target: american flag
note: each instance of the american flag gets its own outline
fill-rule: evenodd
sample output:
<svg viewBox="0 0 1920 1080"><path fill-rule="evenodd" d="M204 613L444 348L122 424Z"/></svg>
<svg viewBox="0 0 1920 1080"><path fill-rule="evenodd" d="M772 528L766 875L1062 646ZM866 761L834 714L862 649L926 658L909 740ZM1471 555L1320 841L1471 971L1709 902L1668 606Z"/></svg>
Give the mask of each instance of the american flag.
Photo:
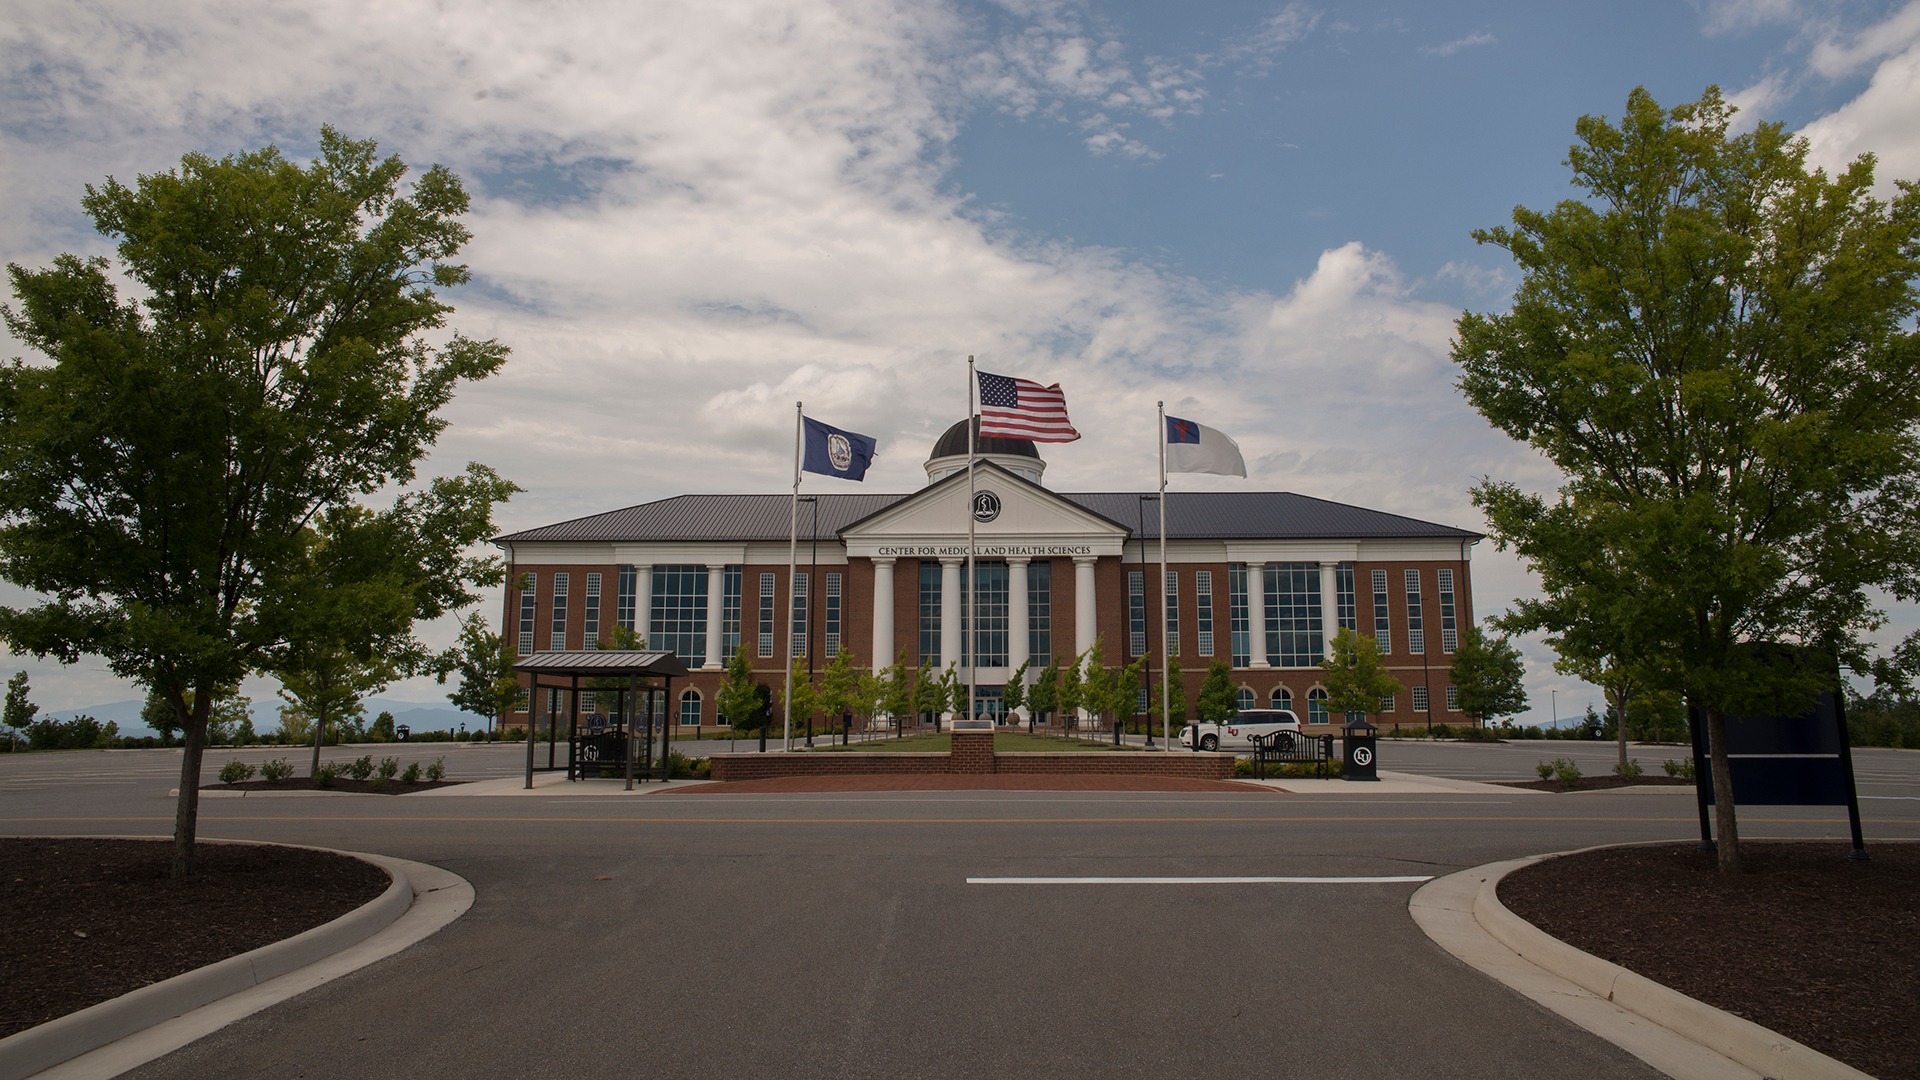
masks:
<svg viewBox="0 0 1920 1080"><path fill-rule="evenodd" d="M1028 380L978 372L981 417L979 435L1024 439L1036 442L1070 442L1080 438L1080 434L1070 423L1059 384L1044 386Z"/></svg>

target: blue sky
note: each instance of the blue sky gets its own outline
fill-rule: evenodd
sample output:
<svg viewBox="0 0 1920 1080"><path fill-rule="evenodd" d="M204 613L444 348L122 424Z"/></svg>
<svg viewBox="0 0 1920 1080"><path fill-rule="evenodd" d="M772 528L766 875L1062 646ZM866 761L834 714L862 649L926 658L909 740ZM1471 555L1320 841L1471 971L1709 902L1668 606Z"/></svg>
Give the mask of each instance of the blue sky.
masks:
<svg viewBox="0 0 1920 1080"><path fill-rule="evenodd" d="M442 5L429 0L125 3L23 0L0 27L0 247L9 261L39 266L61 251L104 252L77 209L83 184L170 168L189 149L221 155L273 142L300 158L327 122L420 166L440 161L469 180L474 284L454 294L457 328L513 346L505 372L460 394L432 468L487 461L528 489L500 515L503 528L525 527L688 491L781 491L789 471L793 407L880 440L870 489L912 490L932 439L963 412L965 356L987 369L1063 383L1082 442L1047 449L1049 484L1069 490L1145 489L1153 484L1153 403L1235 435L1247 453L1251 478L1180 477L1175 487L1291 490L1478 529L1466 488L1488 475L1547 491L1558 479L1538 457L1493 432L1455 394L1447 342L1461 309L1501 309L1516 280L1501 251L1475 246L1469 232L1571 195L1562 163L1580 114L1617 115L1636 84L1673 105L1716 83L1751 116L1784 121L1830 166L1874 150L1883 177L1920 177L1920 3L1759 0L1426 3L1077 3L1070 0L650 0L640 3ZM28 669L43 707L69 708L133 695L93 661L70 667L0 655L0 668ZM1523 566L1483 544L1475 554L1475 604L1484 616L1533 589ZM1526 642L1536 719L1576 712L1596 693L1551 671L1551 653ZM415 682L387 696L432 701L440 691Z"/></svg>

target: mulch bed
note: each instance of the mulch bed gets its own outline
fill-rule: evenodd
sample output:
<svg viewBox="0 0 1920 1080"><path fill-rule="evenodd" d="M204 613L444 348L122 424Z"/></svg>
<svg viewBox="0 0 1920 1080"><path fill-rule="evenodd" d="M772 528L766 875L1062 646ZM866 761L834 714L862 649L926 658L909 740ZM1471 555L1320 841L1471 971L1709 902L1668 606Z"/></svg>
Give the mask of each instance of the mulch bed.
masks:
<svg viewBox="0 0 1920 1080"><path fill-rule="evenodd" d="M277 781L257 780L202 785L201 791L285 791L328 790L343 793L401 795L436 788L452 786L467 782L450 780L404 783L397 779L389 781L357 780L346 777L335 777L330 787L323 788L311 777L295 777Z"/></svg>
<svg viewBox="0 0 1920 1080"><path fill-rule="evenodd" d="M954 791L977 790L1021 791L1218 792L1275 793L1275 789L1252 783L1177 777L1094 774L886 774L870 775L793 776L695 785L669 791L662 795L912 791Z"/></svg>
<svg viewBox="0 0 1920 1080"><path fill-rule="evenodd" d="M1634 786L1679 786L1692 787L1695 782L1692 778L1643 775L1639 777L1627 778L1611 775L1585 776L1570 782L1555 779L1527 781L1492 781L1497 785L1553 792L1603 790Z"/></svg>
<svg viewBox="0 0 1920 1080"><path fill-rule="evenodd" d="M0 838L0 1019L2 1037L225 958L287 938L338 917L378 897L391 883L385 870L339 854L274 846L204 843L196 844L194 873L180 882L169 879L172 841L71 838Z"/></svg>
<svg viewBox="0 0 1920 1080"><path fill-rule="evenodd" d="M1868 843L1869 862L1851 861L1845 842L1742 842L1748 872L1731 876L1718 873L1714 856L1689 843L1612 848L1546 860L1510 874L1499 884L1498 899L1511 910L1562 941L1693 997L1761 1025L1881 1078L1920 1078L1920 844Z"/></svg>

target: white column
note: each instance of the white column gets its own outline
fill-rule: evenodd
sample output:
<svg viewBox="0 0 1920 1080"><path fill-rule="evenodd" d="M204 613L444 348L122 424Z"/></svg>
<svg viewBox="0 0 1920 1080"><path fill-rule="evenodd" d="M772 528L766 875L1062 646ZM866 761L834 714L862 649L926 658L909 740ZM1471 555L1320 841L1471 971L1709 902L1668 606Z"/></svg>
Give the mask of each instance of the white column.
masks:
<svg viewBox="0 0 1920 1080"><path fill-rule="evenodd" d="M706 657L702 669L715 670L723 668L729 658L724 655L724 641L723 628L724 618L725 564L708 564L709 573L706 618Z"/></svg>
<svg viewBox="0 0 1920 1080"><path fill-rule="evenodd" d="M1075 655L1082 654L1094 644L1097 636L1097 612L1095 588L1095 558L1091 556L1075 556Z"/></svg>
<svg viewBox="0 0 1920 1080"><path fill-rule="evenodd" d="M1337 563L1321 562L1320 569L1321 619L1323 627L1323 653L1326 658L1332 658L1332 641L1339 628L1337 582Z"/></svg>
<svg viewBox="0 0 1920 1080"><path fill-rule="evenodd" d="M1270 668L1266 652L1266 637L1264 595L1264 563L1247 563L1248 615L1250 643L1250 668Z"/></svg>
<svg viewBox="0 0 1920 1080"><path fill-rule="evenodd" d="M651 565L636 565L635 631L643 639L647 638L650 632L651 594L652 582ZM649 649L658 647L648 640L647 645Z"/></svg>
<svg viewBox="0 0 1920 1080"><path fill-rule="evenodd" d="M894 590L895 559L889 558L876 558L872 560L873 576L872 645L871 655L872 669L876 674L894 661L894 615L895 611Z"/></svg>
<svg viewBox="0 0 1920 1080"><path fill-rule="evenodd" d="M961 615L961 559L957 557L941 559L941 670L960 662L963 627Z"/></svg>
<svg viewBox="0 0 1920 1080"><path fill-rule="evenodd" d="M1011 556L1008 560L1009 574L1009 671L1017 669L1029 659L1029 631L1030 621L1028 579L1029 558Z"/></svg>

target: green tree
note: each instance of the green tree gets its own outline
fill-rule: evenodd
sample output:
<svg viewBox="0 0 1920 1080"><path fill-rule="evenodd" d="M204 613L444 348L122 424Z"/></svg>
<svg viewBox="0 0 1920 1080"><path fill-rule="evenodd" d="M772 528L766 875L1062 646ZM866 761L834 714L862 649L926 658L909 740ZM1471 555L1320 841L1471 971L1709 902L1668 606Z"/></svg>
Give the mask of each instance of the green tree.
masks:
<svg viewBox="0 0 1920 1080"><path fill-rule="evenodd" d="M968 688L959 675L957 662L948 665L935 684L937 689L933 699L935 713L951 711L954 718L965 717L968 698Z"/></svg>
<svg viewBox="0 0 1920 1080"><path fill-rule="evenodd" d="M1055 703L1067 726L1077 726L1078 713L1085 705L1085 686L1083 667L1086 654L1080 654L1070 663L1061 667L1058 685L1054 692Z"/></svg>
<svg viewBox="0 0 1920 1080"><path fill-rule="evenodd" d="M1210 664L1200 690L1196 709L1202 723L1225 724L1238 712L1237 691L1231 677L1230 669L1225 661L1216 658Z"/></svg>
<svg viewBox="0 0 1920 1080"><path fill-rule="evenodd" d="M831 727L841 716L862 711L863 697L861 681L862 672L856 665L850 652L843 645L822 672L819 699L819 707Z"/></svg>
<svg viewBox="0 0 1920 1080"><path fill-rule="evenodd" d="M785 738L790 749L794 727L805 725L818 709L820 695L812 673L806 670L808 658L804 655L790 658L790 676L786 689L788 704L783 720L786 725Z"/></svg>
<svg viewBox="0 0 1920 1080"><path fill-rule="evenodd" d="M1807 145L1773 122L1732 133L1733 108L1711 87L1699 101L1664 111L1643 88L1633 91L1620 123L1584 116L1567 162L1585 201L1565 200L1548 213L1516 208L1512 226L1478 231L1475 239L1507 249L1523 273L1509 313L1461 316L1454 351L1466 397L1496 427L1547 456L1567 478L1553 501L1488 478L1473 491L1499 548L1513 547L1535 570L1562 626L1593 616L1622 629L1629 664L1664 649L1674 657L1674 686L1705 711L1711 746L1720 868L1741 869L1737 816L1725 752L1727 716L1803 711L1836 677L1820 664L1787 663L1757 642L1801 644L1857 670L1871 665L1864 636L1883 619L1871 595L1877 585L1906 600L1920 594L1920 478L1920 352L1912 330L1920 271L1920 188L1901 180L1890 203L1873 197L1873 159L1865 155L1833 175L1806 168ZM1593 583L1613 592L1597 617L1585 607Z"/></svg>
<svg viewBox="0 0 1920 1080"><path fill-rule="evenodd" d="M1335 716L1351 713L1377 714L1386 699L1402 692L1405 687L1385 669L1377 640L1373 637L1342 626L1336 633L1331 644L1331 655L1320 664L1324 671L1329 713Z"/></svg>
<svg viewBox="0 0 1920 1080"><path fill-rule="evenodd" d="M446 696L461 711L486 718L489 733L495 722L513 710L520 698L522 687L514 668L517 657L516 649L501 635L492 633L482 615L475 613L463 620L457 644L441 657L436 672L436 680L444 686L450 675L458 674L456 689Z"/></svg>
<svg viewBox="0 0 1920 1080"><path fill-rule="evenodd" d="M98 231L116 241L117 263L62 255L47 270L8 267L17 304L3 310L9 330L50 362L0 368L0 576L47 599L23 609L0 611L0 637L16 650L73 662L85 653L104 657L111 671L159 692L185 733L172 865L176 878L191 872L202 754L215 688L237 685L295 631L304 615L293 599L306 568L306 530L325 512L409 481L446 423L437 414L462 382L491 375L505 360L506 348L445 331L449 307L435 292L467 281L467 270L450 260L470 236L459 221L468 200L454 174L434 166L402 194L404 163L325 128L318 159L304 169L271 148L218 160L191 153L172 171L88 188L82 203ZM137 298L122 300L114 282L123 277L137 286Z"/></svg>
<svg viewBox="0 0 1920 1080"><path fill-rule="evenodd" d="M1014 721L1016 711L1026 705L1027 701L1026 677L1031 663L1031 659L1026 659L1011 673L1002 689L1002 703L1009 723Z"/></svg>
<svg viewBox="0 0 1920 1080"><path fill-rule="evenodd" d="M1489 636L1478 627L1469 626L1462 628L1451 664L1449 677L1455 688L1458 708L1478 725L1524 712L1528 704L1524 683L1525 667L1520 653L1507 635Z"/></svg>
<svg viewBox="0 0 1920 1080"><path fill-rule="evenodd" d="M1183 723L1187 714L1187 703L1181 667L1178 657L1172 657L1169 661L1158 686L1152 688L1148 711L1152 717L1160 719L1165 727L1164 734L1171 738L1175 730L1174 724L1167 717Z"/></svg>
<svg viewBox="0 0 1920 1080"><path fill-rule="evenodd" d="M716 695L717 712L737 731L756 731L760 701L755 686L747 644L742 642L729 662Z"/></svg>
<svg viewBox="0 0 1920 1080"><path fill-rule="evenodd" d="M915 709L912 685L913 669L909 661L907 649L903 646L899 649L894 663L883 669L882 678L884 683L880 708L893 717L897 728L904 725L906 720Z"/></svg>
<svg viewBox="0 0 1920 1080"><path fill-rule="evenodd" d="M949 699L939 676L934 675L931 658L923 658L914 678L912 692L912 708L916 717L924 717L929 713L937 715Z"/></svg>
<svg viewBox="0 0 1920 1080"><path fill-rule="evenodd" d="M1027 695L1030 708L1036 716L1050 720L1059 707L1059 691L1061 679L1061 670L1057 658L1049 655L1046 665L1035 679Z"/></svg>
<svg viewBox="0 0 1920 1080"><path fill-rule="evenodd" d="M0 716L7 728L11 729L15 743L25 738L25 733L39 710L27 697L30 691L28 675L23 669L8 680L3 712Z"/></svg>

